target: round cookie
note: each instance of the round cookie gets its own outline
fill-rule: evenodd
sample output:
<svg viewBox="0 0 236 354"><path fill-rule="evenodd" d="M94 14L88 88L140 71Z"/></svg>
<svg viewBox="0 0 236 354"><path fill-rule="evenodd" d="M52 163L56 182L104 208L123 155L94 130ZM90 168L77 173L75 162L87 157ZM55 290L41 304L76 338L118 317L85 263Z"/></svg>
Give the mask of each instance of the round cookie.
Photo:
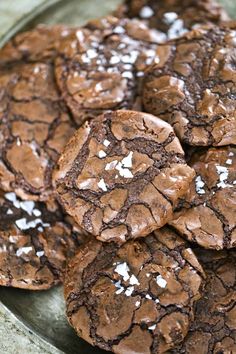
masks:
<svg viewBox="0 0 236 354"><path fill-rule="evenodd" d="M81 337L91 344L118 354L135 353L156 354L163 353L174 347L183 340L187 333L192 317L192 309L195 302L200 296L199 292L204 274L193 252L184 241L168 228L163 228L143 239L129 241L120 248L113 243L103 243L93 240L86 245L81 247L78 253L69 263L65 280L65 296L67 307L67 315L70 323Z"/></svg>
<svg viewBox="0 0 236 354"><path fill-rule="evenodd" d="M63 221L64 217L59 209L53 210L49 210L44 203L36 203L32 201L23 201L17 198L15 192L6 193L0 192L0 199L0 285L33 290L45 290L59 283L64 279L64 275L67 258L73 256L79 245L84 242L84 235L78 229L74 230L69 224Z"/></svg>
<svg viewBox="0 0 236 354"><path fill-rule="evenodd" d="M54 79L53 68L50 64L42 63L28 64L18 63L10 68L0 71L0 93L1 97L0 122L0 188L6 191L15 191L22 199L43 200L47 200L52 191L51 178L51 174L53 167L66 143L75 131L75 125L59 95Z"/></svg>
<svg viewBox="0 0 236 354"><path fill-rule="evenodd" d="M185 238L200 245L205 248L217 249L230 248L236 247L236 151L236 147L230 146L218 148L210 148L201 152L195 152L192 157L189 163L196 173L196 178L192 183L188 195L183 203L183 207L179 206L179 210L174 214L174 218L168 223L173 227Z"/></svg>
<svg viewBox="0 0 236 354"><path fill-rule="evenodd" d="M171 220L173 208L178 204L178 200L185 195L194 176L194 171L185 163L183 150L170 125L154 116L140 112L128 111L110 111L84 124L75 134L67 145L59 160L54 179L60 201L66 210L82 228L94 235L101 241L114 241L122 243L129 239L147 235L154 230L161 227Z"/></svg>
<svg viewBox="0 0 236 354"><path fill-rule="evenodd" d="M234 66L235 48L235 38L236 22L230 22L220 26L208 26L199 28L174 41L159 47L157 54L159 58L159 63L150 67L146 74L143 90L143 101L145 110L169 122L174 128L181 141L190 145L199 146L221 146L236 143L236 103L234 96L236 89L236 71Z"/></svg>
<svg viewBox="0 0 236 354"><path fill-rule="evenodd" d="M229 251L210 251L200 249L196 250L199 261L203 264L207 276L206 283L202 298L196 303L195 312L195 320L191 326L188 334L180 348L173 350L173 354L206 354L210 353L215 354L232 354L236 352L236 263L236 254L235 250Z"/></svg>
<svg viewBox="0 0 236 354"><path fill-rule="evenodd" d="M62 42L60 49L61 56L56 61L56 75L58 85L64 98L71 110L79 126L86 120L94 117L102 113L107 110L128 109L141 110L140 101L140 92L139 85L144 73L145 68L155 61L155 57L157 45L162 39L157 31L149 29L145 24L138 20L120 19L111 16L92 21L85 26L72 33L72 35Z"/></svg>
<svg viewBox="0 0 236 354"><path fill-rule="evenodd" d="M201 24L213 23L217 24L221 22L229 19L228 15L218 3L213 0L125 0L116 13L118 17L123 16L131 18L135 17L146 21L149 26L157 29L166 35L166 39L173 39L183 34L187 31Z"/></svg>
<svg viewBox="0 0 236 354"><path fill-rule="evenodd" d="M19 61L30 62L53 61L58 53L58 48L61 41L72 33L73 29L63 25L45 26L47 25L39 25L31 30L18 34L3 47L0 51L0 66Z"/></svg>

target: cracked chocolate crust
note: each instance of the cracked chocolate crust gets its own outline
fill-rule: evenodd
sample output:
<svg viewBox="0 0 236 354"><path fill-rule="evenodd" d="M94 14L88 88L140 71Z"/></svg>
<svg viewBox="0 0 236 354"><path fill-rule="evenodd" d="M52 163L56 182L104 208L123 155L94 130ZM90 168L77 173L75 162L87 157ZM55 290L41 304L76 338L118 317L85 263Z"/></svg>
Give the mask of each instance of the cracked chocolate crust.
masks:
<svg viewBox="0 0 236 354"><path fill-rule="evenodd" d="M218 3L213 0L125 0L123 6L122 4L114 14L120 17L138 18L146 22L149 27L158 29L163 35L165 39L172 39L181 35L192 28L202 24L214 23L218 24L229 19L229 17L222 7Z"/></svg>
<svg viewBox="0 0 236 354"><path fill-rule="evenodd" d="M194 171L185 163L183 150L170 125L154 116L143 113L131 111L118 111L114 112L107 112L91 121L84 124L75 134L67 145L58 162L54 175L54 180L60 201L67 213L71 215L79 225L102 241L113 241L121 243L129 239L147 235L154 230L163 226L167 221L171 220L173 208L178 204L179 199L185 195L194 176Z"/></svg>
<svg viewBox="0 0 236 354"><path fill-rule="evenodd" d="M56 75L58 85L64 98L71 110L78 125L81 125L84 121L95 117L107 110L128 109L141 110L140 86L144 72L147 66L154 62L157 47L157 43L162 40L157 31L149 29L145 24L137 20L120 19L110 16L103 18L89 22L86 26L79 28L63 41L60 47L60 57L56 59Z"/></svg>
<svg viewBox="0 0 236 354"><path fill-rule="evenodd" d="M93 345L119 354L132 353L152 354L163 353L167 350L174 347L184 339L193 318L193 304L199 297L204 273L194 254L185 242L174 232L167 228L162 228L144 239L132 240L119 247L113 243L103 243L93 240L81 247L78 253L69 263L65 280L65 296L67 307L67 315L70 323L81 337Z"/></svg>
<svg viewBox="0 0 236 354"><path fill-rule="evenodd" d="M236 263L236 254L235 250L229 251L213 251L198 249L195 251L199 260L203 266L206 273L206 285L201 299L196 303L194 312L195 318L185 339L182 345L171 352L173 354L232 354L236 352Z"/></svg>
<svg viewBox="0 0 236 354"><path fill-rule="evenodd" d="M145 110L169 122L174 128L181 141L194 146L221 146L236 143L236 102L234 98L236 89L235 53L235 36L236 22L230 22L217 26L205 26L198 28L178 39L171 41L167 44L158 46L157 54L159 58L159 63L150 67L146 73L143 90L143 101Z"/></svg>
<svg viewBox="0 0 236 354"><path fill-rule="evenodd" d="M59 95L54 78L53 67L51 64L41 63L28 64L18 63L10 67L0 70L0 95L1 99L0 118L0 188L6 191L15 191L22 199L42 200L48 200L49 196L53 194L51 179L51 175L53 167L66 143L75 131L75 125Z"/></svg>
<svg viewBox="0 0 236 354"><path fill-rule="evenodd" d="M6 193L0 191L0 285L3 286L34 290L43 290L48 289L63 281L67 259L73 256L78 248L85 240L85 235L77 228L64 221L64 217L59 208L51 210L45 204L31 201L24 201L18 198L14 192Z"/></svg>
<svg viewBox="0 0 236 354"><path fill-rule="evenodd" d="M225 248L232 248L236 247L236 152L236 146L223 147L204 149L200 152L195 152L190 160L189 165L196 171L196 178L192 183L188 194L185 200L179 206L179 210L174 213L173 220L168 223L177 230L182 236L190 241L194 242L205 248L217 249L218 250Z"/></svg>
<svg viewBox="0 0 236 354"><path fill-rule="evenodd" d="M12 63L21 61L26 62L53 62L58 53L58 49L61 41L71 34L75 29L62 25L47 26L45 25L40 25L29 31L23 32L18 34L3 47L0 51L0 66L4 66Z"/></svg>

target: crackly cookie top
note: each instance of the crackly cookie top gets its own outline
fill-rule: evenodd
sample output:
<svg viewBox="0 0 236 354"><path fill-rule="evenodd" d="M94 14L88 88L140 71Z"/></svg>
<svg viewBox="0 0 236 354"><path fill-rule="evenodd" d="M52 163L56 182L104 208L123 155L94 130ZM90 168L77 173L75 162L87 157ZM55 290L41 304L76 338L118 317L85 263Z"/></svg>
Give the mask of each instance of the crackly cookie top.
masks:
<svg viewBox="0 0 236 354"><path fill-rule="evenodd" d="M236 352L236 254L235 250L229 251L212 251L199 249L196 251L199 260L203 266L207 276L206 283L202 298L196 303L195 310L195 318L190 328L189 332L180 348L173 349L173 354L206 354L210 353L215 354L232 354Z"/></svg>
<svg viewBox="0 0 236 354"><path fill-rule="evenodd" d="M95 240L82 247L68 265L65 283L65 296L67 307L67 315L71 324L79 335L91 344L116 353L142 353L153 354L162 353L180 343L186 335L192 318L192 307L194 303L200 296L199 290L202 282L203 272L193 252L184 241L168 228L162 228L144 239L132 240L119 247L113 243L101 243Z"/></svg>
<svg viewBox="0 0 236 354"><path fill-rule="evenodd" d="M232 146L218 148L210 148L206 151L194 153L189 163L196 173L195 179L192 183L189 193L184 203L184 207L174 214L174 218L170 223L182 236L206 248L218 249L227 248L232 248L236 246L236 151L236 147Z"/></svg>
<svg viewBox="0 0 236 354"><path fill-rule="evenodd" d="M0 51L0 65L4 65L15 62L19 61L30 62L51 61L55 58L58 53L58 48L61 41L68 36L73 32L72 28L62 25L54 25L52 26L40 25L29 31L23 32L18 34L3 47Z"/></svg>
<svg viewBox="0 0 236 354"><path fill-rule="evenodd" d="M0 285L35 290L42 290L47 289L57 284L63 280L67 259L73 255L78 247L84 240L84 236L81 230L74 228L68 223L64 222L64 218L62 213L58 207L52 210L43 203L19 199L14 192L3 193L5 192L0 191Z"/></svg>
<svg viewBox="0 0 236 354"><path fill-rule="evenodd" d="M191 145L207 146L211 145L220 146L236 143L236 105L234 97L236 89L236 72L234 62L236 57L235 44L235 38L236 22L231 22L220 26L208 26L197 29L176 40L159 47L157 53L159 57L159 63L150 67L146 74L143 92L143 100L145 109L149 112L156 115L172 124L181 141Z"/></svg>
<svg viewBox="0 0 236 354"><path fill-rule="evenodd" d="M229 17L221 6L213 0L125 0L123 5L121 5L115 14L118 16L123 16L133 18L133 17L141 19L147 23L149 27L157 28L162 34L164 39L172 39L178 37L193 28L202 24L213 23L217 24L221 22L229 19Z"/></svg>
<svg viewBox="0 0 236 354"><path fill-rule="evenodd" d="M59 160L54 178L59 198L67 212L76 219L79 225L102 241L111 241L124 242L128 239L146 235L157 228L161 227L171 219L173 208L181 197L187 192L188 187L194 176L193 170L186 165L182 148L170 125L163 121L149 114L131 111L117 111L115 112L107 112L82 126L75 134L67 145Z"/></svg>
<svg viewBox="0 0 236 354"><path fill-rule="evenodd" d="M51 179L51 172L54 164L65 145L75 130L73 122L59 96L54 79L52 65L43 63L27 64L19 63L10 68L0 71L0 93L1 97L0 120L0 188L6 191L14 191L20 196L27 199L39 200L46 200L52 192Z"/></svg>
<svg viewBox="0 0 236 354"><path fill-rule="evenodd" d="M147 66L154 62L157 45L162 39L156 30L152 30L145 26L145 24L138 20L120 19L111 16L92 21L85 26L72 33L69 37L62 42L60 49L60 56L56 61L56 73L57 81L63 96L71 110L79 126L87 119L92 118L110 109L131 109L140 110L140 95L139 83Z"/></svg>

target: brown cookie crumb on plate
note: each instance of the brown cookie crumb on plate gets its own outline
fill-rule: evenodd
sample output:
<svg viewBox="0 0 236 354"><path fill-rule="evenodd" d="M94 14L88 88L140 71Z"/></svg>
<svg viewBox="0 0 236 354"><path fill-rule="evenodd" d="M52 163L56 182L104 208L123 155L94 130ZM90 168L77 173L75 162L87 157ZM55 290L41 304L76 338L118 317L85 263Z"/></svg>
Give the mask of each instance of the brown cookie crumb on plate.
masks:
<svg viewBox="0 0 236 354"><path fill-rule="evenodd" d="M102 241L111 241L124 242L129 239L147 235L154 230L161 227L171 220L174 207L178 204L178 200L185 195L194 176L194 171L186 164L182 148L170 125L154 116L145 113L130 111L118 111L114 112L107 112L82 126L75 134L67 145L59 160L54 176L55 183L60 200L65 209L75 220L79 225Z"/></svg>
<svg viewBox="0 0 236 354"><path fill-rule="evenodd" d="M174 347L183 340L187 333L192 319L193 304L201 297L199 292L204 274L193 252L180 237L166 227L143 239L129 241L120 248L113 243L107 244L93 240L85 246L80 248L79 253L69 262L65 283L65 297L67 305L67 315L71 325L75 328L77 334L91 344L118 354L134 353L151 354L163 353Z"/></svg>

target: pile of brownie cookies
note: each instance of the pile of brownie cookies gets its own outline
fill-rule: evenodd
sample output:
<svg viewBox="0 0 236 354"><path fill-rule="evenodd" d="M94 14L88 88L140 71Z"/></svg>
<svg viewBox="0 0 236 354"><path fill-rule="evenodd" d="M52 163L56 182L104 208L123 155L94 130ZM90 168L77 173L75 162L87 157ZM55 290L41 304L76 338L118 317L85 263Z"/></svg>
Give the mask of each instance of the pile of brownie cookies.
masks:
<svg viewBox="0 0 236 354"><path fill-rule="evenodd" d="M59 283L64 283L68 320L79 336L94 346L119 354L157 354L161 353L192 354L236 354L236 22L231 21L222 8L212 0L127 0L113 15L92 21L79 29L60 25L51 27L40 26L30 31L18 34L0 50L0 285L35 290L47 289Z"/></svg>

